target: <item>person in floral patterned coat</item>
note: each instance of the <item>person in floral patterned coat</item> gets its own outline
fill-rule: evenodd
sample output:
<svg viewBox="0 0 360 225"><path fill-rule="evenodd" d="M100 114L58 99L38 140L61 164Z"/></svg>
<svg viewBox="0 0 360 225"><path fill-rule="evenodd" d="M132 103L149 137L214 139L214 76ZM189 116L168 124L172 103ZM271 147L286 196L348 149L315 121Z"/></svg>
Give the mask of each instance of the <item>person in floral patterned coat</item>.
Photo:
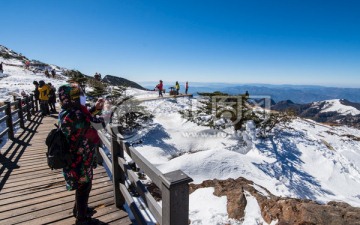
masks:
<svg viewBox="0 0 360 225"><path fill-rule="evenodd" d="M72 154L72 163L70 167L62 169L66 184L67 191L75 190L75 203L73 212L76 219L76 224L92 224L97 223L97 221L88 216L88 200L92 185L93 174L93 170L96 166L96 155L95 150L100 141L97 131L91 127L90 121L95 122L103 122L102 118L93 118L86 107L80 104L80 96L81 90L77 84L67 84L59 87L58 91L61 107L61 111L59 114L59 123L63 132L67 138L70 144L70 151Z"/></svg>

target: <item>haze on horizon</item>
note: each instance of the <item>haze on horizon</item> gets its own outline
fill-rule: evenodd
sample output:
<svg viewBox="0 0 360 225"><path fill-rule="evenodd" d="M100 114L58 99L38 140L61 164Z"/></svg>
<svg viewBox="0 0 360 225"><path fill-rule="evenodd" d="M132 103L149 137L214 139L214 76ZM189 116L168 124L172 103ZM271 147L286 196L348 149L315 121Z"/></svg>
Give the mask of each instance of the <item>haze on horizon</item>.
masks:
<svg viewBox="0 0 360 225"><path fill-rule="evenodd" d="M109 74L123 77L137 82L165 80L174 81L229 83L248 83L307 85L317 85L341 87L360 87L360 41L360 13L360 2L355 0L344 1L312 1L260 0L248 1L230 0L225 2L213 0L203 1L163 1L137 1L125 0L91 1L79 0L75 1L14 0L2 2L2 23L0 39L1 44L30 58L77 70L89 75L99 72L104 75Z"/></svg>

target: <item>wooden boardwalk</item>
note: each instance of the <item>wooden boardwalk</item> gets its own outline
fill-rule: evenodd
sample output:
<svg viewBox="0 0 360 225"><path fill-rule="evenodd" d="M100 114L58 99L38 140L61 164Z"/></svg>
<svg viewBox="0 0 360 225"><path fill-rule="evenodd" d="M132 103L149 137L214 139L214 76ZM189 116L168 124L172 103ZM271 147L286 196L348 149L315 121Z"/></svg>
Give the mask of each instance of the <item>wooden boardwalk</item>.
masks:
<svg viewBox="0 0 360 225"><path fill-rule="evenodd" d="M76 219L72 216L72 210L74 203L74 192L66 191L63 177L60 170L52 170L48 168L45 155L46 147L44 141L48 133L53 127L57 120L57 115L50 117L45 117L33 116L31 121L26 122L25 129L19 129L16 134L14 141L8 141L0 151L0 225L19 224L35 225L44 224L57 224L61 225L74 224ZM127 225L132 223L126 212L115 207L112 187L112 183L105 170L101 165L94 172L93 185L89 200L89 206L97 211L93 217L96 218L104 224L114 224Z"/></svg>

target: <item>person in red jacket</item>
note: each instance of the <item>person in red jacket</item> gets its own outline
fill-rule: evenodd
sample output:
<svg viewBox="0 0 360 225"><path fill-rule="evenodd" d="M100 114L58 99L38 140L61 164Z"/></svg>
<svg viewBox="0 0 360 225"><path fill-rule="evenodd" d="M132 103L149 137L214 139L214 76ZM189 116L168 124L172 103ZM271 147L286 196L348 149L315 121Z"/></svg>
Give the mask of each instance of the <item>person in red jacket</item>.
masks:
<svg viewBox="0 0 360 225"><path fill-rule="evenodd" d="M159 97L163 97L162 93L163 91L163 81L162 80L158 81L161 82L155 87L158 89L159 93Z"/></svg>

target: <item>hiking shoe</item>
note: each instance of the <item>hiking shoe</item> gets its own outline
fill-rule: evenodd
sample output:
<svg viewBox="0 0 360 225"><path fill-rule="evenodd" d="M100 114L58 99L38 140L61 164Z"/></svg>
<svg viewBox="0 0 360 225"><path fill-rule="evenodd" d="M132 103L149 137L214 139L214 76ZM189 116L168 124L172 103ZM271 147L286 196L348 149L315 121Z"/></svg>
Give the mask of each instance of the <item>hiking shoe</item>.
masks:
<svg viewBox="0 0 360 225"><path fill-rule="evenodd" d="M87 210L87 216L90 217L94 215L97 211L93 208L88 207ZM76 209L74 206L73 211L73 215L76 219L77 215Z"/></svg>
<svg viewBox="0 0 360 225"><path fill-rule="evenodd" d="M76 220L75 225L98 225L105 224L103 223L97 219L89 217L88 217L83 221Z"/></svg>

